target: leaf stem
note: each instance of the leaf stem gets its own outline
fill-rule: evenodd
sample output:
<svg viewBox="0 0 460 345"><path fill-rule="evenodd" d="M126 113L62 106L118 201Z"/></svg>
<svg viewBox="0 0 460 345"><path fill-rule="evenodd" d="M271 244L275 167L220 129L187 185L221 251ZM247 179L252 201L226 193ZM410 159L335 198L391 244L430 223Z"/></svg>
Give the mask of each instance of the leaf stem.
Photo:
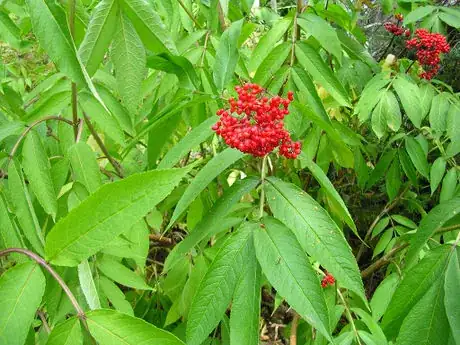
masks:
<svg viewBox="0 0 460 345"><path fill-rule="evenodd" d="M379 59L379 61L383 59L392 45L394 41L396 36L394 34L389 43L382 54L381 55Z"/></svg>
<svg viewBox="0 0 460 345"><path fill-rule="evenodd" d="M90 132L96 141L98 145L103 152L106 157L114 168L117 174L120 178L124 178L124 174L120 165L110 154L107 149L91 122L90 118L83 111L83 115L86 123Z"/></svg>
<svg viewBox="0 0 460 345"><path fill-rule="evenodd" d="M339 296L345 308L346 315L350 323L356 338L358 344L361 345L362 345L361 341L360 340L358 332L352 316L347 304L341 292L340 293L340 289L337 288L337 293Z"/></svg>
<svg viewBox="0 0 460 345"><path fill-rule="evenodd" d="M265 155L262 160L261 173L261 189L260 200L259 215L259 219L263 218L265 199L265 192L264 187L266 175L266 167L267 159L268 155Z"/></svg>
<svg viewBox="0 0 460 345"><path fill-rule="evenodd" d="M200 23L195 19L193 15L190 11L181 0L177 0L180 5L186 13L188 16L195 24L199 29L202 29L202 27Z"/></svg>
<svg viewBox="0 0 460 345"><path fill-rule="evenodd" d="M297 330L299 318L299 314L298 313L294 311L294 316L292 321L290 335L290 339L289 344L292 345L297 345Z"/></svg>
<svg viewBox="0 0 460 345"><path fill-rule="evenodd" d="M75 140L77 139L78 135L78 120L77 97L77 88L76 83L72 82L71 85L71 98L72 114L74 134ZM75 24L76 4L76 0L69 0L69 26L70 32L72 39L74 39L75 33Z"/></svg>

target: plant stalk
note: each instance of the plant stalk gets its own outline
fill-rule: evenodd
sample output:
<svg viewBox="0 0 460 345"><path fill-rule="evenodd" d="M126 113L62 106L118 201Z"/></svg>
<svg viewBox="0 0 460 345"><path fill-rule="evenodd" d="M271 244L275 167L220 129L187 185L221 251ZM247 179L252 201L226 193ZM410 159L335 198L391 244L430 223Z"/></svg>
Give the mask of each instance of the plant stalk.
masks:
<svg viewBox="0 0 460 345"><path fill-rule="evenodd" d="M268 155L265 155L262 160L261 173L261 189L260 200L259 215L259 219L263 218L265 199L265 192L264 187L266 175L266 169L267 159Z"/></svg>

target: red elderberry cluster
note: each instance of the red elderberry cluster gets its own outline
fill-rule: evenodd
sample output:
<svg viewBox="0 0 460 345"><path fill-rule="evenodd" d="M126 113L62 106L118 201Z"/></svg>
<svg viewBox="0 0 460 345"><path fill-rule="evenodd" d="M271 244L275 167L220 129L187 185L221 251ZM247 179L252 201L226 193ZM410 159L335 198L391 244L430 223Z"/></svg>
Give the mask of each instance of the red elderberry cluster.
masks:
<svg viewBox="0 0 460 345"><path fill-rule="evenodd" d="M322 287L324 288L328 286L328 285L332 285L331 286L335 284L335 279L331 274L326 272L326 276L322 279L321 284Z"/></svg>
<svg viewBox="0 0 460 345"><path fill-rule="evenodd" d="M400 36L404 34L407 37L411 36L410 35L410 30L406 29L402 26L398 25L403 21L403 15L401 14L396 14L395 17L397 21L397 24L390 22L388 22L384 23L384 27L387 31L395 36Z"/></svg>
<svg viewBox="0 0 460 345"><path fill-rule="evenodd" d="M284 127L283 118L289 114L288 106L293 99L293 92L288 92L287 99L277 96L270 98L263 96L263 88L256 84L248 83L241 86L236 86L235 89L238 95L237 99L229 98L229 109L219 109L216 114L221 118L212 128L218 135L222 136L226 144L241 151L257 157L261 157L271 152L279 145L279 153L287 158L295 159L301 153L301 146L300 142L293 142L288 131Z"/></svg>
<svg viewBox="0 0 460 345"><path fill-rule="evenodd" d="M417 49L416 56L418 61L423 67L425 71L419 75L420 77L428 80L432 79L434 75L436 75L440 67L440 53L447 53L450 51L450 47L447 42L446 37L438 33L431 33L425 29L418 29L414 32L416 37L406 41L406 47L409 49Z"/></svg>

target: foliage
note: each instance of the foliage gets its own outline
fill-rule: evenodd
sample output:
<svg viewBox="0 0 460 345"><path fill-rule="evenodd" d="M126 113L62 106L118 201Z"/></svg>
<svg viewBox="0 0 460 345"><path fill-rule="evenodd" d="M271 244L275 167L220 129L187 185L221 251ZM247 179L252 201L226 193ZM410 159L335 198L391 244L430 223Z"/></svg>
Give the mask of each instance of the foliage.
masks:
<svg viewBox="0 0 460 345"><path fill-rule="evenodd" d="M460 9L425 1L383 0L377 4L370 1L285 1L102 0L98 1L5 0L0 3L0 179L0 344L69 344L253 345L269 343L324 344L459 344L460 240L460 99L456 89L436 77L438 63L457 51ZM377 8L389 16L384 48L373 49L378 38L368 34L357 18ZM403 47L422 45L412 37L420 27L443 36L418 31L429 38L417 54ZM430 52L431 39L443 42L443 48Z"/></svg>

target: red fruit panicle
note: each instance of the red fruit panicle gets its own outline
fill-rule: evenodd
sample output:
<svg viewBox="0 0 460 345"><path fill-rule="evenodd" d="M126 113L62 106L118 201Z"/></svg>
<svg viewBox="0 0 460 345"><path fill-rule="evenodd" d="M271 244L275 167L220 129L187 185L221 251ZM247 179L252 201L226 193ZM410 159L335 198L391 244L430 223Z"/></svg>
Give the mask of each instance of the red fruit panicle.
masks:
<svg viewBox="0 0 460 345"><path fill-rule="evenodd" d="M262 87L256 84L247 83L242 86L236 86L235 89L238 94L238 99L231 98L228 100L229 104L229 109L220 109L216 112L220 119L212 128L216 133L222 137L228 146L257 157L261 157L271 152L279 145L279 153L287 158L295 159L301 153L301 146L300 142L293 142L288 131L284 127L283 118L289 114L288 106L293 99L293 94L290 90L287 95L287 99L277 96L270 98L264 96Z"/></svg>
<svg viewBox="0 0 460 345"><path fill-rule="evenodd" d="M440 66L440 55L443 53L447 53L450 51L450 47L446 39L446 37L441 34L435 33L431 33L425 29L417 29L415 32L415 37L406 41L406 47L409 49L417 49L416 56L418 61L423 67L425 71L419 75L421 78L429 80L435 76L439 70Z"/></svg>
<svg viewBox="0 0 460 345"><path fill-rule="evenodd" d="M402 27L401 27L396 24L389 22L385 22L384 25L385 30L392 34L396 36L400 36L404 34L406 30Z"/></svg>
<svg viewBox="0 0 460 345"><path fill-rule="evenodd" d="M326 272L326 276L322 279L321 284L322 287L324 288L328 286L328 285L332 285L331 286L335 284L335 279L331 274Z"/></svg>

